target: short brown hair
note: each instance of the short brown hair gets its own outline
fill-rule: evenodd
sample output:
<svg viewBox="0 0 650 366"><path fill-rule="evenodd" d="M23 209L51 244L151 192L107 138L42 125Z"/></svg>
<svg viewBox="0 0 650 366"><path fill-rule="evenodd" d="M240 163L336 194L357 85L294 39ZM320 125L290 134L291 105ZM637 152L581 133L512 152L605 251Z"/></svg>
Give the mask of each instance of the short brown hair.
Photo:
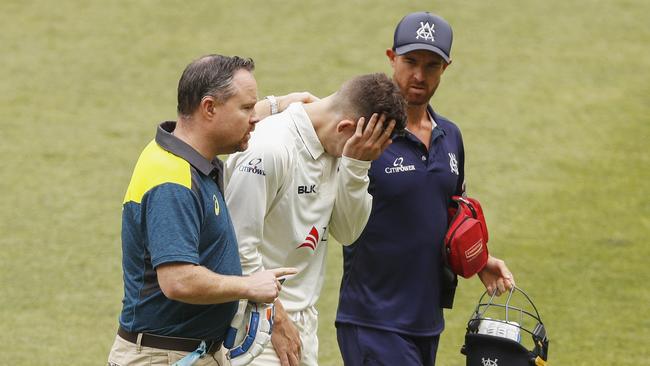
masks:
<svg viewBox="0 0 650 366"><path fill-rule="evenodd" d="M249 58L244 58L237 56L228 56L212 54L202 57L190 63L185 69L179 81L178 88L178 100L177 111L179 115L188 116L192 114L200 104L203 97L207 96L211 96L215 97L218 103L223 103L233 95L235 91L232 85L232 82L235 72L241 69L253 72L255 66L253 60Z"/></svg>
<svg viewBox="0 0 650 366"><path fill-rule="evenodd" d="M398 86L387 76L383 73L373 73L356 77L344 83L338 92L337 100L346 118L352 119L356 121L363 116L367 122L373 113L386 114L386 121L395 120L396 124L394 130L396 132L403 131L406 125L406 103L402 95Z"/></svg>

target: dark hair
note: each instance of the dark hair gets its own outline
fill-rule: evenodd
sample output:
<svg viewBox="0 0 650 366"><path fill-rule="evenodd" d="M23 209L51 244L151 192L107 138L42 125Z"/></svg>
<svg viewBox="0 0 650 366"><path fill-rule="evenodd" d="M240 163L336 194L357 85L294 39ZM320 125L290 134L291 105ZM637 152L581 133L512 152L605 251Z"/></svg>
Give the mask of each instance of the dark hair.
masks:
<svg viewBox="0 0 650 366"><path fill-rule="evenodd" d="M220 55L212 54L200 58L190 63L183 72L178 84L178 100L177 111L179 115L188 116L192 114L198 107L205 96L214 96L218 103L223 103L234 94L232 83L233 76L235 72L241 69L252 71L254 70L254 61L249 58L244 58L237 56L232 57Z"/></svg>
<svg viewBox="0 0 650 366"><path fill-rule="evenodd" d="M374 73L359 76L347 81L338 92L339 96L338 100L346 117L356 121L363 116L367 122L373 113L386 114L386 121L394 120L397 121L393 132L402 132L406 126L406 103L401 93L399 88L389 77L382 73Z"/></svg>

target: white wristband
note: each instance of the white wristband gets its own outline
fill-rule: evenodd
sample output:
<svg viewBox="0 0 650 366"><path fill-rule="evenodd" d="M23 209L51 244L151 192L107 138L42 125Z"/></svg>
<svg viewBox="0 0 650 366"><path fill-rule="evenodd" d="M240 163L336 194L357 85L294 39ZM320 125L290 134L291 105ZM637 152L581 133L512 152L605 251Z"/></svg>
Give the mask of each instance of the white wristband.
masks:
<svg viewBox="0 0 650 366"><path fill-rule="evenodd" d="M271 95L264 97L269 101L270 105L270 111L271 115L278 113L278 103L276 97L272 95Z"/></svg>

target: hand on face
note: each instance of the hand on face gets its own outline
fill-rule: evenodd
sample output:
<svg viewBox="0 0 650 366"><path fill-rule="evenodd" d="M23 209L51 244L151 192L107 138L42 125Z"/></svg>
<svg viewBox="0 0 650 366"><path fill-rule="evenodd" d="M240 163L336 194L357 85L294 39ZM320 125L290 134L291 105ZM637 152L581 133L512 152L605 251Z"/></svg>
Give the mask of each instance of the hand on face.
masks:
<svg viewBox="0 0 650 366"><path fill-rule="evenodd" d="M391 141L390 137L395 126L396 122L392 119L387 125L383 114L380 116L375 113L371 117L367 124L367 126L364 130L365 118L361 117L357 123L355 132L346 142L343 148L342 155L356 160L371 161L377 159L386 148L390 145Z"/></svg>

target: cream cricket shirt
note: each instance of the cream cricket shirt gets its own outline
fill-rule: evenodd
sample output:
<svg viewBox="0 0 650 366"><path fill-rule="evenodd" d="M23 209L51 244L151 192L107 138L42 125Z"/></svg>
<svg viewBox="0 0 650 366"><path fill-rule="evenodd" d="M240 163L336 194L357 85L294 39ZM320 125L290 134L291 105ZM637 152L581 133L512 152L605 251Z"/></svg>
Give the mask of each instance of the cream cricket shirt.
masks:
<svg viewBox="0 0 650 366"><path fill-rule="evenodd" d="M302 105L298 103L289 106L286 111L269 117L258 123L246 151L231 155L226 163L226 201L231 213L238 241L243 273L248 274L261 270L282 267L295 267L300 272L284 282L280 298L286 310L292 312L301 311L315 304L318 299L324 279L328 234L332 234L340 243L352 243L358 238L368 220L372 204L372 198L368 193L368 170L371 163L343 157L339 159L325 153L311 122Z"/></svg>

